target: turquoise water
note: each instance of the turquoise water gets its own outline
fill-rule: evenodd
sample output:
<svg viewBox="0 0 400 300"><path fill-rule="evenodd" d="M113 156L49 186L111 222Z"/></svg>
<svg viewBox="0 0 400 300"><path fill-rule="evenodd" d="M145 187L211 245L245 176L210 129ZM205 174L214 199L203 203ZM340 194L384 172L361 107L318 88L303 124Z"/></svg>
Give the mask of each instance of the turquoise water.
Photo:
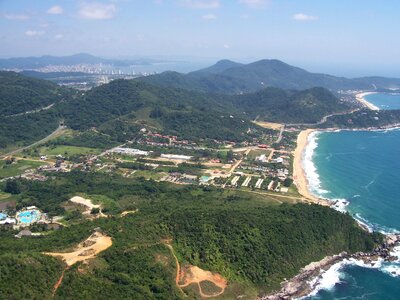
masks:
<svg viewBox="0 0 400 300"><path fill-rule="evenodd" d="M40 212L36 210L31 210L27 211L23 211L25 212L18 213L17 217L18 221L24 224L29 224L38 221L40 217Z"/></svg>
<svg viewBox="0 0 400 300"><path fill-rule="evenodd" d="M7 218L7 215L3 213L0 213L0 220L3 220Z"/></svg>
<svg viewBox="0 0 400 300"><path fill-rule="evenodd" d="M389 110L400 109L400 94L380 93L376 93L378 94L373 94L365 96L365 99L379 108L383 110Z"/></svg>
<svg viewBox="0 0 400 300"><path fill-rule="evenodd" d="M312 157L313 164L305 162L305 169L314 193L329 199L341 199L342 206L348 201L346 210L373 229L386 232L400 232L400 130L390 130L373 132L357 131L323 132L311 138L310 145L306 151L306 159ZM373 269L359 266L352 262L341 265L338 270L333 270L321 284L322 289L311 299L400 299L400 261L394 263L377 265Z"/></svg>

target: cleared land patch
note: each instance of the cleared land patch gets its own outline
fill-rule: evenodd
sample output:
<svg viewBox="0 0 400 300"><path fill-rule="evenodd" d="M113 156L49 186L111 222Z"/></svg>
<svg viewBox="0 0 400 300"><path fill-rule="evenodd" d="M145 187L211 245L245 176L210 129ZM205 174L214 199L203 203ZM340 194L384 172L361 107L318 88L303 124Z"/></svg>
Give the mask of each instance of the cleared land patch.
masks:
<svg viewBox="0 0 400 300"><path fill-rule="evenodd" d="M179 285L182 289L192 284L197 284L199 289L199 293L202 297L207 298L212 297L216 297L224 293L227 286L227 280L217 273L213 273L199 268L198 266L187 265L182 267L180 271Z"/></svg>
<svg viewBox="0 0 400 300"><path fill-rule="evenodd" d="M61 257L64 262L69 266L71 266L78 262L82 261L86 261L95 257L101 252L107 249L112 246L112 241L111 237L110 237L98 232L95 232L87 239L79 244L75 247L74 251L70 252L46 252L43 254L57 257Z"/></svg>
<svg viewBox="0 0 400 300"><path fill-rule="evenodd" d="M266 122L262 121L256 121L252 123L256 123L254 124L259 125L261 127L274 130L280 130L283 125L279 123Z"/></svg>

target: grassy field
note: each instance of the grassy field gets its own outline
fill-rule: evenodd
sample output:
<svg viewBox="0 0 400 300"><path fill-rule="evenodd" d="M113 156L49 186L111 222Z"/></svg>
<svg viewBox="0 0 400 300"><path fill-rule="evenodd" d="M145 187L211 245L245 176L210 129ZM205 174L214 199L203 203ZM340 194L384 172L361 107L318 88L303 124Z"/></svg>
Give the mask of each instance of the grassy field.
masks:
<svg viewBox="0 0 400 300"><path fill-rule="evenodd" d="M267 158L270 154L270 151L268 150L264 150L260 149L262 150L251 150L249 154L248 153L247 157L249 160L253 160L257 157L263 154L265 154Z"/></svg>
<svg viewBox="0 0 400 300"><path fill-rule="evenodd" d="M75 155L84 154L82 155L91 154L100 154L100 150L95 148L81 147L71 146L67 146L59 145L61 146L51 147L41 147L39 148L39 152L41 155L54 156L60 155L64 156L69 155L67 156Z"/></svg>
<svg viewBox="0 0 400 300"><path fill-rule="evenodd" d="M0 161L0 179L16 176L20 175L29 169L36 168L44 164L44 163L36 161L27 160L21 159L14 163L9 165L7 165L5 161Z"/></svg>

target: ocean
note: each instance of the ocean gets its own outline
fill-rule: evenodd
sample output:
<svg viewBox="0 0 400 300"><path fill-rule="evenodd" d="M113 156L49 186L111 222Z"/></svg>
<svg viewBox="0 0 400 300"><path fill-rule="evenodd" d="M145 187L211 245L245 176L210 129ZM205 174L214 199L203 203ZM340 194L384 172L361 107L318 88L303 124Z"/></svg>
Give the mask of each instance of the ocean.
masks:
<svg viewBox="0 0 400 300"><path fill-rule="evenodd" d="M364 97L367 101L373 104L378 107L378 108L383 110L394 109L400 109L400 94L398 93L393 94L387 93L378 93L374 94L371 94Z"/></svg>
<svg viewBox="0 0 400 300"><path fill-rule="evenodd" d="M310 191L314 194L337 202L336 209L346 211L371 229L387 233L394 232L400 233L400 129L376 131L356 131L314 132L309 137L309 143L305 150L303 164L309 183ZM308 299L400 299L400 246L394 252L399 259L392 263L384 263L380 262L371 267L355 260L342 262L335 265L319 279L318 287ZM381 102L393 109L391 105Z"/></svg>

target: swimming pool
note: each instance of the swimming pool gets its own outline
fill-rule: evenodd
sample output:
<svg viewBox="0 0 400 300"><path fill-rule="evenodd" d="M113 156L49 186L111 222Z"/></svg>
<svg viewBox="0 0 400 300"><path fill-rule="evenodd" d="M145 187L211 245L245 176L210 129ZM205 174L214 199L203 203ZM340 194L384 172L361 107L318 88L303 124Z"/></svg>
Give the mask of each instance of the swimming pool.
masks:
<svg viewBox="0 0 400 300"><path fill-rule="evenodd" d="M0 213L0 220L4 220L5 219L9 216L6 215L8 214Z"/></svg>
<svg viewBox="0 0 400 300"><path fill-rule="evenodd" d="M27 211L19 212L17 215L17 219L19 223L28 224L34 223L38 221L40 219L41 215L39 211L37 210L25 210Z"/></svg>

